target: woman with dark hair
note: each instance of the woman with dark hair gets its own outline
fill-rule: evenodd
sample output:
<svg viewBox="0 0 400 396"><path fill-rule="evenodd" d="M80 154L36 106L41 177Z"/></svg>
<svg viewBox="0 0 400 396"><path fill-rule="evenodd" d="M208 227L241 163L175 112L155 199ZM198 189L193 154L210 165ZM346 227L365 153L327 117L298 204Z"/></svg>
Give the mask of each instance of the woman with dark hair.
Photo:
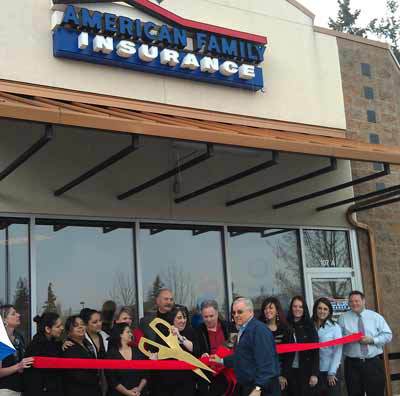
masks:
<svg viewBox="0 0 400 396"><path fill-rule="evenodd" d="M60 340L63 330L63 326L58 314L50 312L46 312L39 316L34 317L34 321L37 325L37 332L28 346L25 355L27 357L41 356L52 357L61 357L62 351L62 344ZM24 371L24 396L63 396L63 384L60 370L31 368Z"/></svg>
<svg viewBox="0 0 400 396"><path fill-rule="evenodd" d="M312 350L285 354L283 359L282 376L288 381L288 396L308 396L314 394L316 386L318 382L319 368L319 350ZM294 296L291 301L288 314L288 322L292 329L290 343L309 343L318 342L318 334L310 317L308 308L304 299L302 296Z"/></svg>
<svg viewBox="0 0 400 396"><path fill-rule="evenodd" d="M108 341L109 335L102 330L102 324L100 312L89 308L85 308L81 310L79 317L80 316L84 323L86 328L85 338L88 343L88 345L91 349L91 351L97 359L104 359L108 348ZM102 394L105 395L107 390L107 384L103 370L99 370L100 380L100 385L102 390Z"/></svg>
<svg viewBox="0 0 400 396"><path fill-rule="evenodd" d="M86 331L85 338L89 343L96 358L104 359L108 344L108 337L102 330L102 324L100 312L89 308L85 308L81 310L80 315L79 315L83 321L86 327Z"/></svg>
<svg viewBox="0 0 400 396"><path fill-rule="evenodd" d="M166 372L161 371L156 378L154 386L154 394L166 396L193 396L195 392L195 378L192 371L174 371ZM189 320L189 314L186 307L179 305L175 305L175 306L169 315L169 321L172 326L172 333L177 337L182 349L196 356L199 356L199 349L194 330L191 328Z"/></svg>
<svg viewBox="0 0 400 396"><path fill-rule="evenodd" d="M140 372L132 370L108 370L106 373L107 380L109 385L108 396L118 396L122 395L129 396L140 396L147 383L147 381ZM132 331L127 323L123 323L119 324L115 324L112 329L109 341L109 349L107 353L107 358L115 360L137 360L142 358L141 354L133 347L131 346L132 338Z"/></svg>
<svg viewBox="0 0 400 396"><path fill-rule="evenodd" d="M101 396L100 377L98 370L89 370L75 369L73 370L65 370L64 375L64 387L66 396ZM71 345L61 354L66 358L72 358L95 359L95 356L88 342L85 338L86 329L83 321L77 314L68 318L65 324L65 328L67 335L67 340L71 342Z"/></svg>
<svg viewBox="0 0 400 396"><path fill-rule="evenodd" d="M320 372L318 388L318 395L336 396L340 396L340 386L338 378L338 373L342 355L342 345L326 348L322 348L320 351ZM313 311L313 321L317 329L320 342L324 342L334 340L342 337L342 332L340 326L332 320L333 312L333 308L329 300L323 297L318 299L314 304Z"/></svg>
<svg viewBox="0 0 400 396"><path fill-rule="evenodd" d="M33 363L33 357L24 358L25 350L25 343L22 335L16 330L21 325L20 316L13 305L4 305L0 307L0 314L2 319L8 336L16 351L13 355L11 355L0 361L0 396L20 396L22 389L22 374L25 369L30 368Z"/></svg>
<svg viewBox="0 0 400 396"><path fill-rule="evenodd" d="M259 318L261 322L265 323L274 336L275 342L277 344L287 343L290 342L291 334L290 328L281 304L278 298L272 297L267 297L263 302L261 308L261 312ZM284 376L280 376L279 380L282 393L287 387L287 380ZM279 354L280 367L282 372L283 362L284 356Z"/></svg>

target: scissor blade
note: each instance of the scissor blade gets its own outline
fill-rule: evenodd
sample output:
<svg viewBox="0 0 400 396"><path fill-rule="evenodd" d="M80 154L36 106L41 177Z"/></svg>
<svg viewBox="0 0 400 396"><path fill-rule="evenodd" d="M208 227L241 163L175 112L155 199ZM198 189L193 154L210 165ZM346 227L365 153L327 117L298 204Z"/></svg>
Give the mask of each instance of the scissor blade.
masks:
<svg viewBox="0 0 400 396"><path fill-rule="evenodd" d="M200 369L208 371L214 373L215 371L195 357L193 356L189 353L182 350L177 353L177 357L178 359L186 362Z"/></svg>
<svg viewBox="0 0 400 396"><path fill-rule="evenodd" d="M208 382L210 383L211 382L209 378L205 375L201 369L194 369L193 372L198 375L204 379Z"/></svg>

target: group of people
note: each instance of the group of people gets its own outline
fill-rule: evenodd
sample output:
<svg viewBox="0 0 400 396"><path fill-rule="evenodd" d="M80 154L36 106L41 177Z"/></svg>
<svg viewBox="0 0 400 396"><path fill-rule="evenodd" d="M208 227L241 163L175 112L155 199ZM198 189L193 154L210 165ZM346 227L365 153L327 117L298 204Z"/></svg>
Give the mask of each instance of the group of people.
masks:
<svg viewBox="0 0 400 396"><path fill-rule="evenodd" d="M220 396L227 394L242 396L298 396L319 395L337 396L341 394L340 368L343 354L345 379L349 396L384 396L385 379L382 355L384 345L392 340L391 330L381 315L365 308L365 298L362 292L354 291L349 294L350 311L342 314L337 323L333 318L333 308L328 298L320 298L315 302L311 317L304 298L300 296L293 297L286 316L279 300L274 297L266 298L262 305L260 315L256 319L252 300L240 296L232 303L230 320L222 320L216 300L208 300L200 304L202 323L193 329L186 306L175 304L171 289L161 289L156 298L156 310L145 315L140 321L139 329L132 329L132 313L125 307L114 316L115 307L108 301L101 312L85 308L80 314L69 317L63 325L57 313L47 313L35 318L37 333L27 347L19 332L20 316L12 305L2 306L0 311L9 337L17 352L0 362L0 396L78 396L144 396ZM141 336L161 344L165 342L149 327L154 318L161 318L168 322L182 349L198 358L209 358L211 362L234 370L236 386L223 372L216 375L207 372L209 383L190 371L84 370L35 369L31 367L36 356L95 359L138 360L145 358L136 347ZM365 335L356 343L282 354L277 355L276 344L309 343L331 341L359 331ZM216 354L221 346L229 347L233 353L222 358ZM157 359L156 350L151 359Z"/></svg>

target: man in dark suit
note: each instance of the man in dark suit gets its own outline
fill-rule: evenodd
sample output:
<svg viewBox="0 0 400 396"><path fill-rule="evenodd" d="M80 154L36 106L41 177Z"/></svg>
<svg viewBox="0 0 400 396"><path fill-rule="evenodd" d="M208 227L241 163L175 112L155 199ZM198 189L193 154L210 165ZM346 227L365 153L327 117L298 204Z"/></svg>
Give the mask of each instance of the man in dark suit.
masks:
<svg viewBox="0 0 400 396"><path fill-rule="evenodd" d="M239 330L237 343L233 354L223 359L214 355L211 360L224 364L226 367L233 368L238 381L240 396L280 396L279 375L280 374L278 357L276 351L273 335L266 325L254 318L254 310L252 300L245 298L239 298L234 303L232 312L236 325Z"/></svg>

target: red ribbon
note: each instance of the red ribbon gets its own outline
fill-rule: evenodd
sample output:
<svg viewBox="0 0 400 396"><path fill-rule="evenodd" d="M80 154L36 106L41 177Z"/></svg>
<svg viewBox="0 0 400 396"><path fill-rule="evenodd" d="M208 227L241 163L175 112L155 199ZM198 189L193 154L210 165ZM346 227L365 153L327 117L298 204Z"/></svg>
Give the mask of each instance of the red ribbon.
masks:
<svg viewBox="0 0 400 396"><path fill-rule="evenodd" d="M102 369L125 370L133 369L134 370L193 370L195 367L185 362L173 360L129 360L131 361L100 359L78 359L62 358L34 357L34 367L40 369ZM361 332L337 339L320 343L305 343L283 344L277 345L277 351L279 354L317 349L341 345L354 342L358 342L363 336ZM223 358L232 353L231 349L225 348L221 348L217 350L217 355ZM223 370L218 368L223 366L214 365L209 362L209 358L202 358L201 361L206 364L215 368L217 372Z"/></svg>
<svg viewBox="0 0 400 396"><path fill-rule="evenodd" d="M34 357L34 362L33 367L39 369L88 369L123 370L193 370L195 367L185 362L174 360L126 360L92 359L59 358L41 357Z"/></svg>
<svg viewBox="0 0 400 396"><path fill-rule="evenodd" d="M362 332L354 334L330 341L313 343L305 343L283 344L277 344L277 350L278 354L282 354L286 353L306 351L309 350L318 349L336 346L360 341L363 336Z"/></svg>

